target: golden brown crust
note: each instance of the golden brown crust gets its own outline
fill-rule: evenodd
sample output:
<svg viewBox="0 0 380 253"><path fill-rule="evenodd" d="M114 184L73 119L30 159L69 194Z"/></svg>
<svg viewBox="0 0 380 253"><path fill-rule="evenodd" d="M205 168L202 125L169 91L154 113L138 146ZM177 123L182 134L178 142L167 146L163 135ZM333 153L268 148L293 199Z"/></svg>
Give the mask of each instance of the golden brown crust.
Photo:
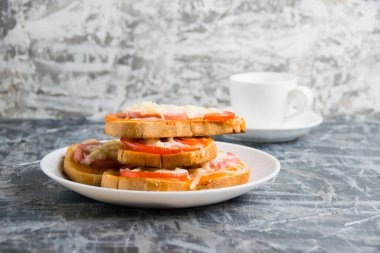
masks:
<svg viewBox="0 0 380 253"><path fill-rule="evenodd" d="M124 149L119 149L118 154L118 161L122 164L135 167L148 167L165 168L186 167L198 165L208 162L215 158L217 154L217 150L215 142L213 140L202 150L200 150L175 154L152 154L132 151Z"/></svg>
<svg viewBox="0 0 380 253"><path fill-rule="evenodd" d="M248 182L250 174L250 170L248 168L244 173L237 175L232 175L219 178L203 182L201 182L197 185L196 190L212 189L229 187L238 185L243 184Z"/></svg>
<svg viewBox="0 0 380 253"><path fill-rule="evenodd" d="M118 172L114 170L111 170L104 173L101 185L102 187L109 188L128 190L151 191L190 191L190 181L185 181L164 180L160 179L140 178L130 178L117 176ZM242 173L237 175L231 175L203 182L201 181L193 190L200 190L222 188L243 184L248 182L249 178L250 172L249 168L245 168L247 169Z"/></svg>
<svg viewBox="0 0 380 253"><path fill-rule="evenodd" d="M75 145L73 145L68 147L65 155L63 169L64 172L72 181L89 185L100 186L103 172L109 170L109 168L99 168L87 166L76 162L73 160L74 150Z"/></svg>
<svg viewBox="0 0 380 253"><path fill-rule="evenodd" d="M119 175L119 171L117 170L109 170L105 172L104 171L101 181L101 187L109 188L118 189Z"/></svg>
<svg viewBox="0 0 380 253"><path fill-rule="evenodd" d="M238 117L233 119L218 122L203 120L138 120L134 119L126 120L118 120L106 122L105 129L105 133L111 136L133 138L153 138L176 137L182 137L205 136L238 133L245 133L245 123L243 118Z"/></svg>

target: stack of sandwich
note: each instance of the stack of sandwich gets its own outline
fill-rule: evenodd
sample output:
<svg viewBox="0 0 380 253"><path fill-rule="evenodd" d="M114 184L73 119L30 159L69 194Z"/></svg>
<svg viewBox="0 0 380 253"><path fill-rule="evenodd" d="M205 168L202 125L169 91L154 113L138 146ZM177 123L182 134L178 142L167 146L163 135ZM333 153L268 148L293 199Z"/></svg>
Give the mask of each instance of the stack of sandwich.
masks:
<svg viewBox="0 0 380 253"><path fill-rule="evenodd" d="M208 136L224 134L241 133L245 131L244 120L233 113L213 108L208 108L193 106L160 105L149 102L145 102L128 107L122 112L107 115L105 129L107 135L121 138L103 142L92 139L69 147L66 154L64 164L64 172L72 180L80 183L116 189L154 191L181 191L220 188L242 184L248 182L250 170L241 160L232 153L218 150L214 141Z"/></svg>

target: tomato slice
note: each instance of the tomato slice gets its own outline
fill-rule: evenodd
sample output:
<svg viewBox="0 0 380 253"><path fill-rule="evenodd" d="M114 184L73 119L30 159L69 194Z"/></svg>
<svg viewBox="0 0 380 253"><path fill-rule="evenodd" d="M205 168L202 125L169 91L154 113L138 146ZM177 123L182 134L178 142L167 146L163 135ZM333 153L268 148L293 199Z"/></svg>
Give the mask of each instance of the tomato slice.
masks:
<svg viewBox="0 0 380 253"><path fill-rule="evenodd" d="M191 146L200 145L205 146L213 140L210 138L179 138L175 140L177 141Z"/></svg>
<svg viewBox="0 0 380 253"><path fill-rule="evenodd" d="M186 172L170 173L160 172L140 171L132 171L121 170L120 172L120 176L132 178L145 178L164 179L177 180L181 181L185 181L188 179L188 175Z"/></svg>
<svg viewBox="0 0 380 253"><path fill-rule="evenodd" d="M187 120L188 118L186 113L184 112L182 113L176 113L164 114L165 121L166 120Z"/></svg>
<svg viewBox="0 0 380 253"><path fill-rule="evenodd" d="M222 112L224 113L208 113L203 116L203 119L211 121L222 121L230 119L234 119L235 117L235 113L227 111Z"/></svg>
<svg viewBox="0 0 380 253"><path fill-rule="evenodd" d="M115 121L116 120L125 119L127 117L126 113L114 113L106 115L105 120L107 122Z"/></svg>
<svg viewBox="0 0 380 253"><path fill-rule="evenodd" d="M131 150L137 152L141 152L155 154L175 154L179 153L195 151L200 149L200 147L190 147L172 148L168 148L153 146L146 145L139 142L135 140L122 137L121 139L120 139L126 149Z"/></svg>

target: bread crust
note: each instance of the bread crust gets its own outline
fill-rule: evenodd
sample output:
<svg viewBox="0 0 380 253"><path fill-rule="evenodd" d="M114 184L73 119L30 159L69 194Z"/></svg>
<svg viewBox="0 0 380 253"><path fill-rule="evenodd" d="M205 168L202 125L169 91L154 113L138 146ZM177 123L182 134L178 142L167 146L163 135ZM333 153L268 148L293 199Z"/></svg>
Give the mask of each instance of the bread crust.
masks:
<svg viewBox="0 0 380 253"><path fill-rule="evenodd" d="M124 164L128 166L139 167L148 167L165 168L186 167L198 165L208 162L215 158L217 154L217 148L215 143L213 140L202 150L198 150L189 152L185 152L176 154L154 154L139 152L123 149L119 149L118 154L118 159L119 163Z"/></svg>
<svg viewBox="0 0 380 253"><path fill-rule="evenodd" d="M84 184L96 186L101 186L102 176L104 172L109 170L111 168L100 168L88 166L75 162L73 158L75 147L74 145L68 147L64 159L63 170L66 176L72 181Z"/></svg>
<svg viewBox="0 0 380 253"><path fill-rule="evenodd" d="M240 174L227 176L220 178L201 182L197 185L196 190L214 189L221 188L229 187L243 184L248 182L250 174L250 170L247 166L247 170Z"/></svg>
<svg viewBox="0 0 380 253"><path fill-rule="evenodd" d="M152 138L175 137L182 137L205 136L238 133L245 133L245 123L243 118L238 117L233 119L222 121L194 120L147 120L139 119L115 120L106 122L104 131L108 135L117 137L138 138Z"/></svg>
<svg viewBox="0 0 380 253"><path fill-rule="evenodd" d="M248 182L250 174L250 170L247 166L246 168L242 173L238 174L230 175L215 179L201 182L193 189L190 189L190 181L180 181L168 180L145 178L132 178L122 177L118 176L119 172L115 170L106 171L103 175L101 186L107 188L120 189L127 190L150 191L179 191L202 190L210 189L223 188L243 184Z"/></svg>

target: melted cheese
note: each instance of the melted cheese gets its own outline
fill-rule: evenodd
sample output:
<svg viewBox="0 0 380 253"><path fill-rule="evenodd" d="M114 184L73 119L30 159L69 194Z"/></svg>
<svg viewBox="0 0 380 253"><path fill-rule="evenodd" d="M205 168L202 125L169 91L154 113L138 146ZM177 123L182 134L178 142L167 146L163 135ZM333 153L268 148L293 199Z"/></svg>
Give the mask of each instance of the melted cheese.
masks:
<svg viewBox="0 0 380 253"><path fill-rule="evenodd" d="M167 169L161 168L159 169L142 167L139 167L131 169L125 168L127 169L122 169L119 171L133 171L140 172L138 171L151 172L167 173L169 174L186 173L187 175L187 177L190 181L191 178L189 174L189 171L185 169L177 167L174 169Z"/></svg>
<svg viewBox="0 0 380 253"><path fill-rule="evenodd" d="M162 141L159 139L147 139L143 140L143 144L147 145L148 146L154 146L166 148L176 148L189 147L189 145L179 142L174 140L174 138L168 138L168 140L166 141Z"/></svg>
<svg viewBox="0 0 380 253"><path fill-rule="evenodd" d="M203 117L204 114L211 113L223 113L223 111L219 109L211 107L209 108L202 107L191 105L180 106L174 105L162 104L158 104L151 102L141 102L143 103L136 104L125 108L123 112L127 113L130 112L139 112L142 114L152 114L156 113L161 115L161 118L164 118L163 114L179 114L186 113L187 117L191 119L192 118ZM151 118L143 118L146 120ZM152 119L157 119L156 117Z"/></svg>
<svg viewBox="0 0 380 253"><path fill-rule="evenodd" d="M220 162L231 157L235 157L233 154L224 152L222 151L218 151L217 156L210 162L204 163L201 168L193 169L189 170L191 171L192 182L190 185L190 189L192 190L196 188L200 181L203 176L208 176L208 175L224 173L224 174L237 175L244 173L248 168L244 163L240 162L240 163L229 168L213 169L211 168L210 164L216 162Z"/></svg>
<svg viewBox="0 0 380 253"><path fill-rule="evenodd" d="M201 157L204 157L206 153L205 152L205 148L201 145L197 145L195 146L200 147L201 155Z"/></svg>
<svg viewBox="0 0 380 253"><path fill-rule="evenodd" d="M98 143L90 146L85 150L89 153L85 156L85 158L81 163L85 164L86 165L90 165L93 161L98 160L103 160L108 159L117 160L118 149L122 147L122 143L118 140L112 140L102 143ZM90 143L89 141L86 141L82 143L85 144Z"/></svg>
<svg viewBox="0 0 380 253"><path fill-rule="evenodd" d="M220 162L229 158L230 155L231 157L231 155L223 151L219 151L218 150L217 155L212 161L214 163Z"/></svg>
<svg viewBox="0 0 380 253"><path fill-rule="evenodd" d="M192 175L192 181L190 185L190 189L192 190L195 189L198 184L199 184L200 180L202 177L203 176L210 173L210 172L206 171L208 170L203 168L197 168L199 169L195 169L193 174Z"/></svg>

